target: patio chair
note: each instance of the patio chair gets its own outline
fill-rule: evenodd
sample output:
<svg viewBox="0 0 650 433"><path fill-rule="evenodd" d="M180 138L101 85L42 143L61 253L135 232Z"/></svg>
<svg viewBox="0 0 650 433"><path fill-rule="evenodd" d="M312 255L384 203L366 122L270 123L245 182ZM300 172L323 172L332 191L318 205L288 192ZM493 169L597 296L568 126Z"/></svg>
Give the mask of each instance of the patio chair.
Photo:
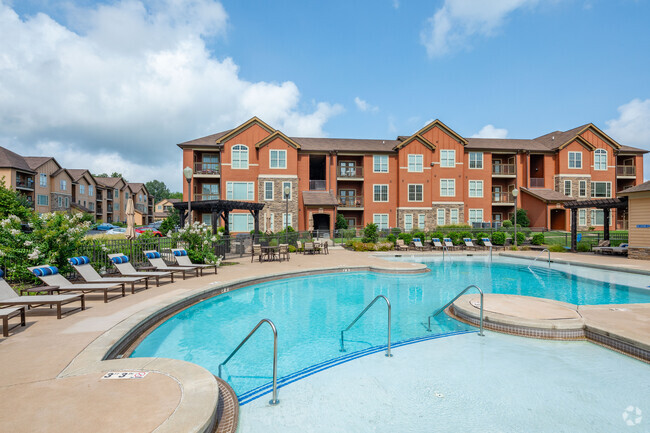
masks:
<svg viewBox="0 0 650 433"><path fill-rule="evenodd" d="M151 265L158 271L168 271L174 273L180 272L184 281L186 278L186 272L194 272L197 277L199 276L199 272L198 267L194 266L168 266L162 258L159 252L154 250L143 251L145 256Z"/></svg>
<svg viewBox="0 0 650 433"><path fill-rule="evenodd" d="M254 244L252 245L251 254L251 263L253 262L255 257L257 256L258 257L258 261L261 262L263 261L263 257L262 246L259 244Z"/></svg>
<svg viewBox="0 0 650 433"><path fill-rule="evenodd" d="M454 249L456 248L453 243L451 239L452 238L445 238L443 239L444 245L447 249Z"/></svg>
<svg viewBox="0 0 650 433"><path fill-rule="evenodd" d="M412 248L413 248L419 251L424 251L424 247L425 248L420 239L421 238L413 238L412 241Z"/></svg>
<svg viewBox="0 0 650 433"><path fill-rule="evenodd" d="M25 311L25 306L20 306L18 307L14 307L0 308L0 318L2 319L3 335L5 338L9 336L9 331L19 326L26 326ZM14 325L10 328L8 323L9 319L20 316L20 323Z"/></svg>
<svg viewBox="0 0 650 433"><path fill-rule="evenodd" d="M325 240L326 241L321 242L320 247L320 253L328 255L329 253L329 241Z"/></svg>
<svg viewBox="0 0 650 433"><path fill-rule="evenodd" d="M126 276L140 277L155 278L156 282L156 286L160 286L160 277L164 277L169 276L172 284L174 281L174 274L171 272L149 271L137 271L129 261L129 257L123 254L117 253L119 254L109 254L108 256L111 260L114 266L117 268L121 275Z"/></svg>
<svg viewBox="0 0 650 433"><path fill-rule="evenodd" d="M84 294L45 295L23 296L18 296L3 278L4 272L0 269L0 306L6 306L13 307L20 306L35 307L43 305L57 306L57 318L61 320L62 314L62 306L72 302L81 301L81 307L70 310L65 313L69 313L78 309L85 310L85 301ZM7 324L3 317L3 333L8 332ZM10 312L6 311L2 313L7 315L7 320L14 315Z"/></svg>
<svg viewBox="0 0 650 433"><path fill-rule="evenodd" d="M608 240L601 240L597 245L597 246L592 248L593 253L599 253L601 254L605 252L610 252L608 251L604 251L609 249L610 247L610 241Z"/></svg>
<svg viewBox="0 0 650 433"><path fill-rule="evenodd" d="M186 250L182 248L171 249L173 254L174 258L179 266L193 266L197 267L202 277L203 274L203 269L214 268L214 273L217 274L217 264L196 264L192 263L190 259Z"/></svg>
<svg viewBox="0 0 650 433"><path fill-rule="evenodd" d="M304 251L302 243L300 240L297 240L296 243L296 252L299 253L304 253Z"/></svg>
<svg viewBox="0 0 650 433"><path fill-rule="evenodd" d="M108 292L121 288L121 297L126 296L125 288L126 282L121 282L117 283L113 282L109 283L96 283L74 284L60 274L55 266L42 265L28 268L33 274L46 284L50 286L58 286L58 292L75 292L88 293L99 292L103 293L104 302L107 303L109 299ZM110 299L119 297L120 295L111 297Z"/></svg>
<svg viewBox="0 0 650 433"><path fill-rule="evenodd" d="M288 244L280 244L279 247L279 260L282 261L284 256L288 262L290 259L289 248Z"/></svg>
<svg viewBox="0 0 650 433"><path fill-rule="evenodd" d="M397 251L408 250L408 246L406 246L403 239L397 239L395 243L395 250Z"/></svg>
<svg viewBox="0 0 650 433"><path fill-rule="evenodd" d="M477 246L473 244L472 239L470 238L463 238L463 239L465 246L466 249L472 249L476 250L477 248Z"/></svg>
<svg viewBox="0 0 650 433"><path fill-rule="evenodd" d="M489 238L482 238L483 245L488 248L492 248L493 246Z"/></svg>
<svg viewBox="0 0 650 433"><path fill-rule="evenodd" d="M316 252L316 250L313 242L305 242L304 249L304 253L307 254L315 254Z"/></svg>
<svg viewBox="0 0 650 433"><path fill-rule="evenodd" d="M131 293L135 294L135 283L145 282L145 289L148 289L148 277L102 277L92 266L88 257L86 256L72 257L68 260L73 267L84 280L89 283L131 283Z"/></svg>
<svg viewBox="0 0 650 433"><path fill-rule="evenodd" d="M437 249L443 249L444 247L439 238L432 238L432 240L431 242L434 248Z"/></svg>
<svg viewBox="0 0 650 433"><path fill-rule="evenodd" d="M609 247L610 253L613 254L620 254L627 255L628 251L628 243L622 243L617 247Z"/></svg>

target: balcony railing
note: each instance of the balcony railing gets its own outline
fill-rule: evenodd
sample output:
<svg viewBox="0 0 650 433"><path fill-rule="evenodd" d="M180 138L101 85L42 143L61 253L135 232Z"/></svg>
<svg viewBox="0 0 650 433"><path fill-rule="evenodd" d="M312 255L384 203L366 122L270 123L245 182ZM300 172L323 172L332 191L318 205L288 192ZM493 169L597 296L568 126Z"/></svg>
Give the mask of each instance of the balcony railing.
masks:
<svg viewBox="0 0 650 433"><path fill-rule="evenodd" d="M616 167L616 172L617 176L636 176L636 166L620 166L620 165Z"/></svg>
<svg viewBox="0 0 650 433"><path fill-rule="evenodd" d="M363 196L342 196L338 196L339 207L358 208L363 208Z"/></svg>
<svg viewBox="0 0 650 433"><path fill-rule="evenodd" d="M144 205L142 204L135 204L135 209L142 213L146 213L146 209Z"/></svg>
<svg viewBox="0 0 650 433"><path fill-rule="evenodd" d="M194 170L195 174L206 175L220 175L220 162L195 162L195 166Z"/></svg>
<svg viewBox="0 0 650 433"><path fill-rule="evenodd" d="M107 205L107 213L112 213L113 211L113 206L111 205Z"/></svg>
<svg viewBox="0 0 650 433"><path fill-rule="evenodd" d="M103 195L99 192L97 192L96 200L97 199L99 201L103 201Z"/></svg>
<svg viewBox="0 0 650 433"><path fill-rule="evenodd" d="M215 200L219 200L221 195L217 194L194 194L193 199L193 201L198 201Z"/></svg>
<svg viewBox="0 0 650 433"><path fill-rule="evenodd" d="M354 167L348 166L342 166L338 165L337 168L337 177L342 178L363 178L363 167L355 166Z"/></svg>
<svg viewBox="0 0 650 433"><path fill-rule="evenodd" d="M545 185L544 178L532 178L531 176L530 181L530 187L533 188L544 188Z"/></svg>
<svg viewBox="0 0 650 433"><path fill-rule="evenodd" d="M513 195L511 193L503 192L493 192L492 195L492 203L514 204L515 200Z"/></svg>
<svg viewBox="0 0 650 433"><path fill-rule="evenodd" d="M492 174L495 175L515 175L516 173L516 165L514 164L494 164L493 162L492 169Z"/></svg>
<svg viewBox="0 0 650 433"><path fill-rule="evenodd" d="M16 187L19 188L34 189L34 179L32 178L28 178L18 177L16 181Z"/></svg>
<svg viewBox="0 0 650 433"><path fill-rule="evenodd" d="M99 207L97 207L96 210L96 214L103 214L103 208Z"/></svg>
<svg viewBox="0 0 650 433"><path fill-rule="evenodd" d="M326 180L310 180L309 183L309 190L314 191L325 191L326 189Z"/></svg>

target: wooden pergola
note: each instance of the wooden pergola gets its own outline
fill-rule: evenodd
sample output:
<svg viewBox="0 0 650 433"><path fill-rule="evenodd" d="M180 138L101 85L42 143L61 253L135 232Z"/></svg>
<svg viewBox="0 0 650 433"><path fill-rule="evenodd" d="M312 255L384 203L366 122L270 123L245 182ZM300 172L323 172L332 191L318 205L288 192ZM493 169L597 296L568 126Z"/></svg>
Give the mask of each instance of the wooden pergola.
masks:
<svg viewBox="0 0 650 433"><path fill-rule="evenodd" d="M609 213L610 209L627 209L628 206L627 197L620 198L614 198L596 199L576 201L570 201L563 204L564 208L571 210L571 252L577 252L577 210L583 208L592 208L603 209L604 217L604 228L603 239L608 241L610 236L609 229Z"/></svg>
<svg viewBox="0 0 650 433"><path fill-rule="evenodd" d="M223 218L226 236L230 235L228 221L230 212L234 210L247 210L254 216L254 228L256 232L259 231L259 214L265 205L264 203L249 202L225 200L207 200L203 201L191 201L191 207L192 211L196 211L204 213L210 212L213 233L217 232L219 218ZM188 211L188 202L174 203L174 207L180 211L181 227L185 227L185 221L189 216Z"/></svg>

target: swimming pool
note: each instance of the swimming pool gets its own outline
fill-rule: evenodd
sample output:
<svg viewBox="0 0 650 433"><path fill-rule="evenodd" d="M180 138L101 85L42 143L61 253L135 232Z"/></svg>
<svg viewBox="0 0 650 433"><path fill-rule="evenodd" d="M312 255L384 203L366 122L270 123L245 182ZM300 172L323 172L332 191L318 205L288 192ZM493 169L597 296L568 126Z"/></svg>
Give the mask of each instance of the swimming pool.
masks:
<svg viewBox="0 0 650 433"><path fill-rule="evenodd" d="M617 284L611 274L589 269L589 276L599 277L600 281L571 273L538 266L528 269L527 265L507 260L495 260L492 264L483 258L427 262L432 272L416 275L379 274L368 272L336 273L283 279L247 287L201 302L169 318L143 340L132 353L133 357L166 357L194 362L217 374L218 366L261 318L269 318L275 323L279 334L278 376L282 385L357 357L379 351L386 342L386 305L378 302L346 335L346 354L339 351L340 332L378 295L385 295L392 304L392 343L411 342L445 335L475 332L474 328L442 315L438 316L433 333L427 332L423 324L430 313L443 305L469 284L476 284L487 293L503 293L545 297L575 304L650 303L650 291L642 289L643 277L634 287ZM230 362L225 370L229 382L240 397L243 404L269 391L272 361L272 339L269 331L263 330L254 335Z"/></svg>

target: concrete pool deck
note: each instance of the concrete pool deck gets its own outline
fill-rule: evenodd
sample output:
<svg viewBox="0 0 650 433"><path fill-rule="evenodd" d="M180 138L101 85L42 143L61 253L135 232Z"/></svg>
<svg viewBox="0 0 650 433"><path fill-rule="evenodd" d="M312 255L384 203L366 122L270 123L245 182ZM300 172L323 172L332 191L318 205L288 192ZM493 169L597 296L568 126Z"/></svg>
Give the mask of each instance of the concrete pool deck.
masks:
<svg viewBox="0 0 650 433"><path fill-rule="evenodd" d="M189 388L183 380L183 369L193 369L205 378L207 371L191 364L161 359L132 359L100 361L104 354L94 350L99 341L106 340L107 331L120 331L139 315L165 304L217 286L247 278L262 277L278 273L352 268L356 266L382 268L387 270L412 272L422 270L423 264L382 260L378 253L358 253L332 248L329 255L308 256L292 254L289 262L250 263L250 255L237 260L238 265L220 267L218 276L209 273L199 278L191 278L137 292L104 304L98 296L89 295L86 311L76 312L58 321L54 311L43 307L27 311L27 326L15 328L8 338L1 339L0 362L0 394L7 402L14 402L10 416L0 417L0 431L58 432L79 431L105 432L124 431L136 432L161 431L201 431L206 421L194 419L215 404L216 383L204 383L199 381ZM650 307L638 304L614 311L607 308L592 307L588 313L596 331L634 338L637 325L650 336ZM594 265L618 266L623 270L647 271L648 262L617 258L565 253L554 253L551 260L567 260ZM150 371L146 378L137 380L102 380L102 372L114 370ZM81 359L94 357L92 364L81 365ZM535 256L536 252L517 252L517 256ZM201 393L212 396L204 399L192 398ZM191 414L190 419L180 419L183 414ZM423 255L409 252L401 255ZM637 341L647 344L640 336Z"/></svg>

